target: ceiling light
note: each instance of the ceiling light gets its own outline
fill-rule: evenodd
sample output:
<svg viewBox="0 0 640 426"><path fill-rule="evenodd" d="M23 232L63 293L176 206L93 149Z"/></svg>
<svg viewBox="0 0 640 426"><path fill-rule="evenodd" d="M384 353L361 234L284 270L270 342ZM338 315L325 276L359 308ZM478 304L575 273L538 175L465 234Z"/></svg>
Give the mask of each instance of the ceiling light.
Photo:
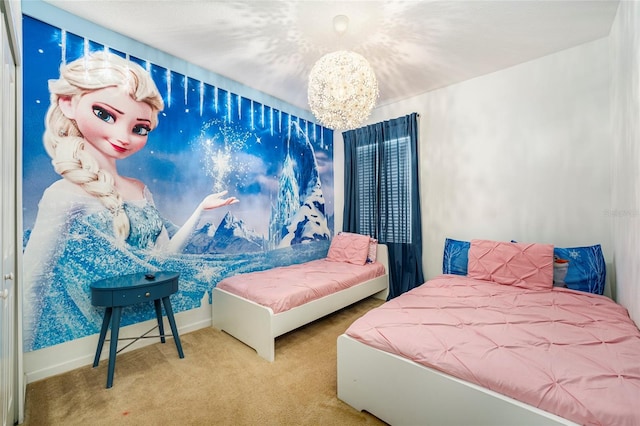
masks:
<svg viewBox="0 0 640 426"><path fill-rule="evenodd" d="M336 130L349 130L359 127L369 116L376 102L379 93L375 74L369 63L363 56L351 51L341 50L324 55L316 62L309 75L308 90L308 97L309 105L313 114L323 126ZM348 18L343 15L339 15L334 18L334 29L339 34L343 34L346 30L348 23Z"/></svg>

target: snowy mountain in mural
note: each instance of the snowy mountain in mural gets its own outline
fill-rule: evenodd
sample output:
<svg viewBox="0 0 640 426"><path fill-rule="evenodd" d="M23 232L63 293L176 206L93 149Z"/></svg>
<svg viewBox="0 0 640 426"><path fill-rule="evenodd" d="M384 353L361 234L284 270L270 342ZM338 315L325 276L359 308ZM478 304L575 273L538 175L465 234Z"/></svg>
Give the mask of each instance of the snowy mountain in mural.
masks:
<svg viewBox="0 0 640 426"><path fill-rule="evenodd" d="M246 228L244 222L228 212L216 229L212 224L208 223L195 232L184 251L185 253L204 254L226 253L231 254L259 252L263 250L265 242L264 238L253 231Z"/></svg>
<svg viewBox="0 0 640 426"><path fill-rule="evenodd" d="M307 136L296 122L291 122L286 142L286 148L278 181L278 191L272 200L269 224L269 236L262 236L248 228L242 220L228 212L217 227L210 223L206 223L194 233L184 252L192 254L229 254L252 253L286 247L307 242L330 240L329 224L325 212L325 203L314 150Z"/></svg>

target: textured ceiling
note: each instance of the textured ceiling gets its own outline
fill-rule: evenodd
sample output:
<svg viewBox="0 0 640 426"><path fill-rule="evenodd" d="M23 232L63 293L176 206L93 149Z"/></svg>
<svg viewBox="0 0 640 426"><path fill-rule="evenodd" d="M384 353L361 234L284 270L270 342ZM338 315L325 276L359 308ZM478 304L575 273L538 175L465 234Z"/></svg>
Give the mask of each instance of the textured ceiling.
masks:
<svg viewBox="0 0 640 426"><path fill-rule="evenodd" d="M380 87L379 105L386 104L534 59L558 51L607 36L617 10L618 0L581 1L577 0L501 1L289 1L133 0L46 0L52 5L177 57L307 110L307 77L313 65L323 54L340 49L350 49L365 56L374 68ZM332 19L340 13L349 16L349 29L340 37L333 29Z"/></svg>

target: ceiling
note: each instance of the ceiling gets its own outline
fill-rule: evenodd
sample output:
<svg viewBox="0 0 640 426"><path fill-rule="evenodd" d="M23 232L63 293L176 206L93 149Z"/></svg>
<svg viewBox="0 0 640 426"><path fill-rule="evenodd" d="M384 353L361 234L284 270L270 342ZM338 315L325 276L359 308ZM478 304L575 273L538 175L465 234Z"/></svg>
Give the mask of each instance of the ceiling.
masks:
<svg viewBox="0 0 640 426"><path fill-rule="evenodd" d="M619 0L582 1L578 0L438 1L298 1L124 0L44 0L52 5L218 74L307 110L307 77L313 65L323 54L342 49L353 50L368 59L378 78L380 94L378 105L384 105L524 62L609 35ZM349 16L349 27L341 36L333 29L333 18L340 14Z"/></svg>

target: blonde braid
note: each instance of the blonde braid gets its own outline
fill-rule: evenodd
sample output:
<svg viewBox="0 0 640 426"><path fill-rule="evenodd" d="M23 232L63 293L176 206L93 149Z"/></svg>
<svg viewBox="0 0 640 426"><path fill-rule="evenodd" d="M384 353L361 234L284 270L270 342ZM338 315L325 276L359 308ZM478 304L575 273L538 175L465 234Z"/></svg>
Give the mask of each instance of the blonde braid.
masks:
<svg viewBox="0 0 640 426"><path fill-rule="evenodd" d="M97 53L77 60L61 67L59 80L50 81L51 103L46 118L46 128L43 138L46 151L51 158L54 170L64 178L75 184L79 185L88 193L97 198L113 215L113 226L116 237L123 241L128 237L130 230L129 218L124 210L123 200L116 188L113 176L100 168L95 158L84 149L85 141L74 122L65 116L58 105L60 98L64 96L76 97L81 96L91 91L113 86L122 86L128 88L133 99L148 103L154 112L152 127L157 124L157 113L163 109L163 101L153 81L146 71L136 64L119 57L102 52Z"/></svg>

